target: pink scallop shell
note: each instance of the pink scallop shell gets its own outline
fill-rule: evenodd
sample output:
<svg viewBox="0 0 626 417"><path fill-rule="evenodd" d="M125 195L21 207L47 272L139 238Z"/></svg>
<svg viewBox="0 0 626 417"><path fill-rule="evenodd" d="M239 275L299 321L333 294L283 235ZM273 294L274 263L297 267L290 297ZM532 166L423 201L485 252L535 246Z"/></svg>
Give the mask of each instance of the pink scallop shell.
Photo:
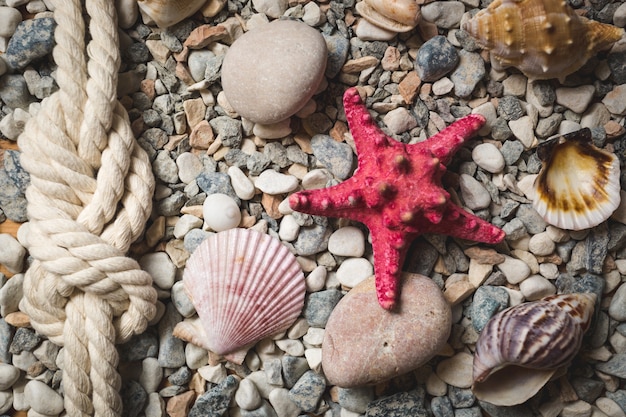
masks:
<svg viewBox="0 0 626 417"><path fill-rule="evenodd" d="M195 307L207 337L203 345L219 355L227 355L248 347L266 337L280 332L290 327L300 314L303 307L306 289L303 273L293 254L278 240L266 234L247 229L232 229L211 235L201 243L188 260L183 277L184 286Z"/></svg>

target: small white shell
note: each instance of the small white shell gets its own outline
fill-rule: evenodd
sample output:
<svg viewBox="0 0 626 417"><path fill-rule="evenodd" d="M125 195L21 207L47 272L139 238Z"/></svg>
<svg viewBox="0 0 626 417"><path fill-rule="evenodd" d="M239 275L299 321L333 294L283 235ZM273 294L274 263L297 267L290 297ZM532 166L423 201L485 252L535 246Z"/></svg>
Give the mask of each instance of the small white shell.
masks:
<svg viewBox="0 0 626 417"><path fill-rule="evenodd" d="M247 229L231 229L211 236L201 243L188 260L183 277L185 288L195 307L206 334L206 343L197 343L217 354L226 355L248 348L259 340L287 329L298 317L303 307L306 289L303 273L294 255L278 240L266 234ZM243 360L242 355L233 355Z"/></svg>
<svg viewBox="0 0 626 417"><path fill-rule="evenodd" d="M483 330L477 342L473 366L473 376L474 382L472 389L476 397L496 405L508 406L522 403L536 394L550 379L558 369L568 365L580 349L584 332L588 329L594 309L596 295L589 293L551 295L537 301L518 305L504 310L492 317Z"/></svg>
<svg viewBox="0 0 626 417"><path fill-rule="evenodd" d="M544 161L542 169L534 183L535 194L533 200L533 207L547 222L560 228L571 230L581 230L595 226L606 220L617 208L620 202L620 164L616 155L598 148L592 144L589 128L558 137L554 140L541 145L538 149L538 156Z"/></svg>
<svg viewBox="0 0 626 417"><path fill-rule="evenodd" d="M138 0L138 5L141 11L151 18L160 28L166 28L175 24L192 15L202 7L207 0Z"/></svg>
<svg viewBox="0 0 626 417"><path fill-rule="evenodd" d="M421 16L420 9L416 0L362 0L356 4L356 9L361 16L371 23L379 27L395 32L407 32L416 27L420 20Z"/></svg>

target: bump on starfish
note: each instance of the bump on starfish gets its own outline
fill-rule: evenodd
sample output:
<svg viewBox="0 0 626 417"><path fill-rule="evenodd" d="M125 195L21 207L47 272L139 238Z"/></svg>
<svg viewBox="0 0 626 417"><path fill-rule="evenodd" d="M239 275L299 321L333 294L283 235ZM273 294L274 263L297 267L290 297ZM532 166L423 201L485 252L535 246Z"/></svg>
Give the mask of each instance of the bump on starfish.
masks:
<svg viewBox="0 0 626 417"><path fill-rule="evenodd" d="M484 125L485 119L479 115L469 115L455 122L442 131L423 142L407 145L388 137L378 126L369 113L355 88L349 88L344 95L344 109L357 151L358 167L352 177L333 187L296 192L288 199L292 209L309 214L346 218L364 223L370 231L373 249L378 302L384 309L393 310L398 299L401 268L411 240L424 233L437 233L487 243L499 243L504 237L504 232L491 224L469 213L450 201L450 195L442 188L441 179L454 153Z"/></svg>

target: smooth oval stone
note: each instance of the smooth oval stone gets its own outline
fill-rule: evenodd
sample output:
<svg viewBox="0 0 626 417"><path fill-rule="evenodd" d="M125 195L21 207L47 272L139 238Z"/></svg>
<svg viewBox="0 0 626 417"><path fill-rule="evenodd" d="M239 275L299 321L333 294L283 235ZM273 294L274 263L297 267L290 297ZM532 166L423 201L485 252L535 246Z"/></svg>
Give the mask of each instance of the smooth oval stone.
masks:
<svg viewBox="0 0 626 417"><path fill-rule="evenodd" d="M326 376L330 384L346 388L377 383L414 370L429 360L442 349L450 333L451 325L451 310L437 285L430 278L417 274L403 274L400 297L397 309L392 312L382 309L377 300L374 277L369 278L355 287L337 304L326 325L324 339L322 346L322 365Z"/></svg>
<svg viewBox="0 0 626 417"><path fill-rule="evenodd" d="M327 47L322 35L315 29L301 22L286 20L277 20L249 31L235 41L229 49L222 64L222 82L223 90L229 102L239 115L256 123L267 124L276 123L289 117L301 109L315 93L324 75L327 57Z"/></svg>

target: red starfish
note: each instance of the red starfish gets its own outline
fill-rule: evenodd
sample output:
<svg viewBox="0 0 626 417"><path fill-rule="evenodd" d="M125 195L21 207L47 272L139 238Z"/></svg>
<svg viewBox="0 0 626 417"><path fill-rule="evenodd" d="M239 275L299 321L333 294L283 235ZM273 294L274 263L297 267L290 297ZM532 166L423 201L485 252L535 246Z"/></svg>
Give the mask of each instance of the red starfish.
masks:
<svg viewBox="0 0 626 417"><path fill-rule="evenodd" d="M349 88L344 95L344 106L347 120L353 136L358 156L358 166L354 176L339 184L330 188L301 191L290 196L289 202L292 209L311 214L347 218L364 223L370 230L373 248L377 294L380 305L387 310L393 309L398 295L398 284L402 266L410 241L422 233L439 233L486 243L498 243L504 238L504 232L491 224L471 214L450 202L449 195L441 186L441 178L454 152L484 124L485 120L481 115L468 115L427 140L417 144L407 145L386 136L372 118L355 88Z"/></svg>

